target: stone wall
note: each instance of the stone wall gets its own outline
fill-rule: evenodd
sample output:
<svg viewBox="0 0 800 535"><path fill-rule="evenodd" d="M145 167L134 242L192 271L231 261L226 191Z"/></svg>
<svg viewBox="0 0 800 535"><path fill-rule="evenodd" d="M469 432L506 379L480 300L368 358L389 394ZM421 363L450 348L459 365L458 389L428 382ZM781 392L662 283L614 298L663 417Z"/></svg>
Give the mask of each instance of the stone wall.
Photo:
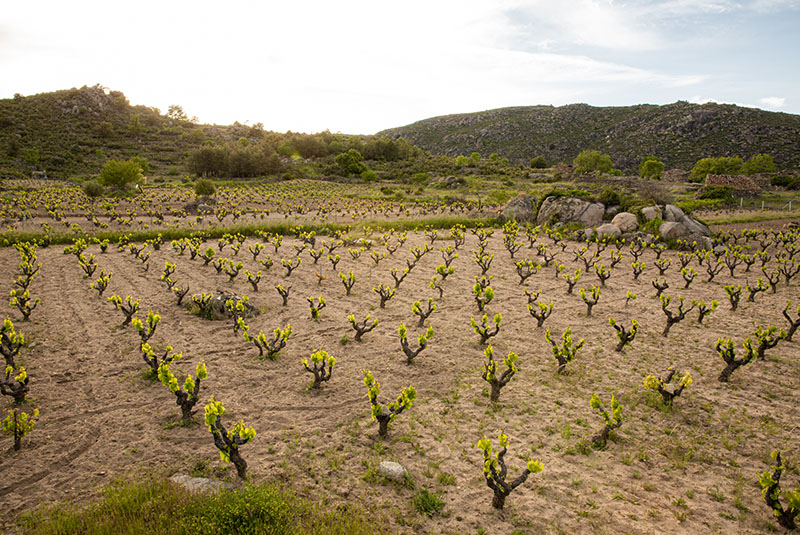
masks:
<svg viewBox="0 0 800 535"><path fill-rule="evenodd" d="M708 174L705 182L705 186L729 187L737 191L757 192L763 189L751 178L744 175L734 175Z"/></svg>

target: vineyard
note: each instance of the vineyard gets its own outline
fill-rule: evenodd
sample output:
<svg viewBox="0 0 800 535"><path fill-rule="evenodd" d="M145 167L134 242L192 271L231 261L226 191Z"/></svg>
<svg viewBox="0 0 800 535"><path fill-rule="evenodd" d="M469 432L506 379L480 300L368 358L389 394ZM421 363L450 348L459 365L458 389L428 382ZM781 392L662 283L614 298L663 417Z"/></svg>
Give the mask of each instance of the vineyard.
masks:
<svg viewBox="0 0 800 535"><path fill-rule="evenodd" d="M119 201L91 201L77 190L35 189L6 204L8 246L0 250L0 277L11 294L0 345L7 365L2 391L10 411L8 449L1 462L0 500L9 527L17 515L54 500L85 500L118 478L185 473L233 481L280 482L327 507L358 503L389 532L474 533L766 533L791 526L799 509L800 465L797 394L800 389L800 349L794 332L800 325L800 235L789 231L749 230L716 233L713 251L680 241L676 250L648 240L604 241L554 228L519 225L487 226L498 207L479 203L402 202L348 197L346 184L320 187L311 183L220 189L215 206L186 208L194 197L189 189L157 190ZM404 480L391 482L378 471L381 461L397 461L408 471Z"/></svg>

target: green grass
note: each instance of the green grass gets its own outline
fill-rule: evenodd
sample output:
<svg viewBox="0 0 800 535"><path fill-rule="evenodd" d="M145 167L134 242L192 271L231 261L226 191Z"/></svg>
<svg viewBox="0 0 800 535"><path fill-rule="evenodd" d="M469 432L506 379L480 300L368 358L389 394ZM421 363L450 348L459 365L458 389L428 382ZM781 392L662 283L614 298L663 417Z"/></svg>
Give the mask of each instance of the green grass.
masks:
<svg viewBox="0 0 800 535"><path fill-rule="evenodd" d="M411 231L426 227L441 229L448 229L459 223L468 228L497 226L497 218L477 218L438 217L434 218L422 218L411 221L371 220L355 225L332 224L302 225L287 223L249 224L236 226L214 227L207 229L176 228L135 231L102 231L78 235L74 233L50 234L50 240L53 245L72 244L76 238L95 238L99 240L108 239L113 245L125 234L131 243L141 242L155 238L160 234L166 245L174 240L202 233L208 239L217 239L226 234L241 234L245 236L252 236L261 231L282 235L293 235L296 228L302 228L305 232L312 231L319 235L329 235L336 231L357 230L368 226L378 232L393 229L397 231ZM0 246L11 246L17 243L44 239L45 233L21 233L6 236L0 239Z"/></svg>
<svg viewBox="0 0 800 535"><path fill-rule="evenodd" d="M412 499L412 502L416 510L421 514L432 516L440 511L444 508L445 504L440 494L430 492L425 489L421 489Z"/></svg>
<svg viewBox="0 0 800 535"><path fill-rule="evenodd" d="M103 497L85 507L63 504L40 508L19 517L18 525L22 533L42 535L57 534L146 534L150 535L275 534L361 534L386 533L386 528L364 511L349 506L344 510L328 510L303 499L277 485L248 486L239 491L214 494L193 494L169 481L146 480L121 482L105 489Z"/></svg>
<svg viewBox="0 0 800 535"><path fill-rule="evenodd" d="M780 219L790 219L800 217L800 210L787 211L765 210L766 211L753 213L728 216L708 216L704 217L704 223L711 225L715 225L736 224L758 222Z"/></svg>

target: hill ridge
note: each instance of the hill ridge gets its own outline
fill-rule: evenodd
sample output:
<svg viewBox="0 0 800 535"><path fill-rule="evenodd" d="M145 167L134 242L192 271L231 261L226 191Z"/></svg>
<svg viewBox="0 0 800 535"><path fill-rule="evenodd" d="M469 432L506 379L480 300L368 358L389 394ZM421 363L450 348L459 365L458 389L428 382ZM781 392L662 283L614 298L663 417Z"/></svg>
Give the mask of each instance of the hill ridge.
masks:
<svg viewBox="0 0 800 535"><path fill-rule="evenodd" d="M523 163L536 156L544 156L548 163L569 162L583 149L596 149L609 154L617 167L634 170L644 155L656 155L669 167L689 169L700 158L712 156L740 156L746 158L758 153L771 153L779 167L800 167L800 115L716 103L692 104L683 100L666 105L640 104L630 106L598 107L580 103L557 106L544 105L507 107L476 112L445 115L421 120L408 125L384 130L378 133L395 139L399 137L430 152L454 156L478 152L485 156L493 152L512 161Z"/></svg>

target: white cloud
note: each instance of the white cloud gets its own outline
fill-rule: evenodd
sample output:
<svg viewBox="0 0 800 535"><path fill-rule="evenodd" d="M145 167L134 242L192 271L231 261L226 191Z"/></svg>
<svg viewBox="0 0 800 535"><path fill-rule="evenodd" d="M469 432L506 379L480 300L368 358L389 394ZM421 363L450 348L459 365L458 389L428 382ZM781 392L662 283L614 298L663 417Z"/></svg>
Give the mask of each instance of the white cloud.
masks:
<svg viewBox="0 0 800 535"><path fill-rule="evenodd" d="M777 108L784 107L786 99L782 97L765 97L758 100L760 103L767 106Z"/></svg>
<svg viewBox="0 0 800 535"><path fill-rule="evenodd" d="M304 0L277 3L232 1L223 8L217 3L143 0L135 5L90 0L77 5L63 2L12 3L4 11L5 40L0 55L0 98L18 92L26 94L98 83L125 93L132 102L162 108L175 103L205 122L263 122L267 129L309 131L327 129L352 133L367 133L436 115L506 106L597 101L599 95L612 95L618 104L651 101L654 91L696 86L707 79L703 75L668 72L599 59L592 52L598 48L648 50L665 46L657 31L638 19L650 4L620 4L607 0L577 0L565 6L544 0L440 0L411 0L401 3L354 0L343 2ZM522 25L515 12L549 22L548 31ZM588 46L579 53L564 53L563 42L579 42ZM687 0L674 0L673 4L688 5ZM524 39L530 47L517 46Z"/></svg>

